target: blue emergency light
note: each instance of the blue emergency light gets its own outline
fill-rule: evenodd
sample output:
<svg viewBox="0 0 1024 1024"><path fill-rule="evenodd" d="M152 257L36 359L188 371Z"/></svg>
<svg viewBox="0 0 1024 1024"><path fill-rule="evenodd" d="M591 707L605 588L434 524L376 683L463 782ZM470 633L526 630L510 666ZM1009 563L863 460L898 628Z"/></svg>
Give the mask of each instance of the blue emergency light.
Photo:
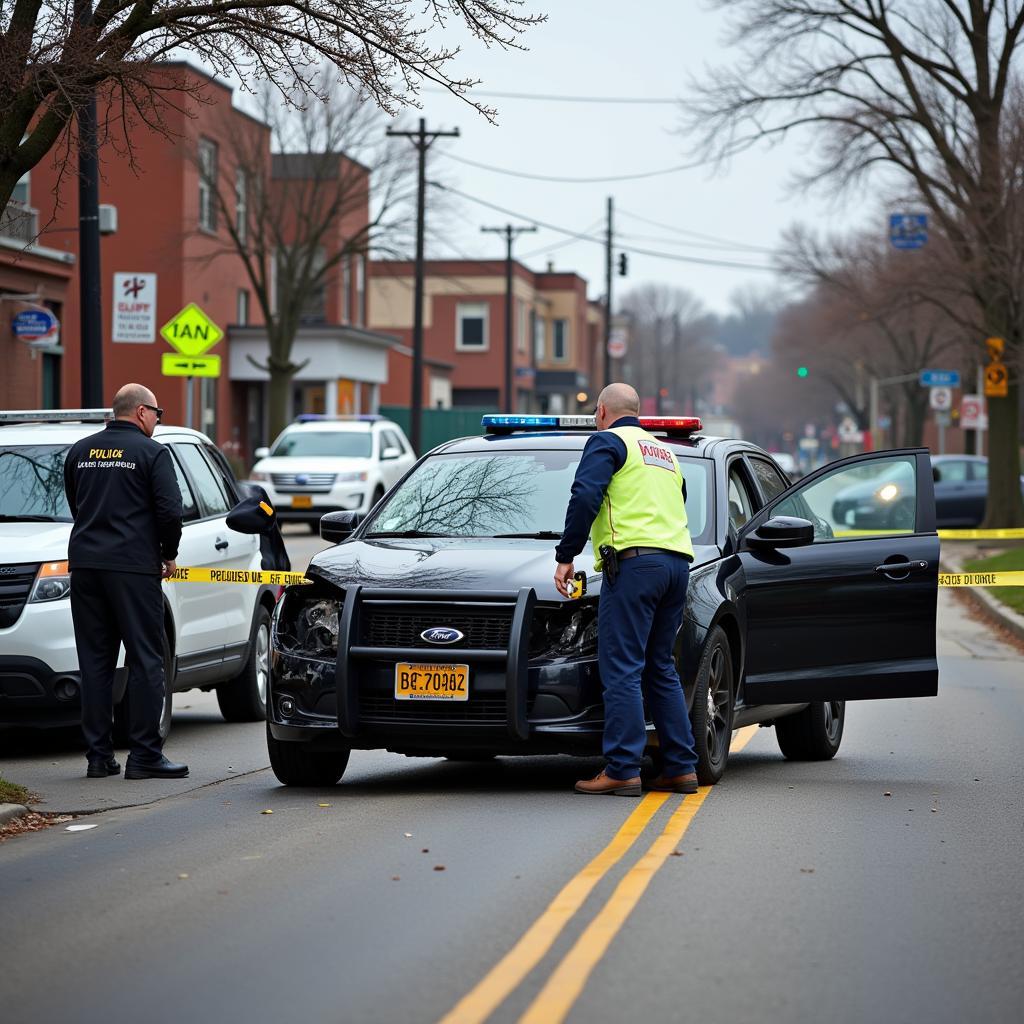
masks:
<svg viewBox="0 0 1024 1024"><path fill-rule="evenodd" d="M578 415L526 415L504 414L487 414L482 417L481 424L486 431L492 433L499 433L515 431L548 430L554 429L563 430L593 430L595 426L594 416Z"/></svg>

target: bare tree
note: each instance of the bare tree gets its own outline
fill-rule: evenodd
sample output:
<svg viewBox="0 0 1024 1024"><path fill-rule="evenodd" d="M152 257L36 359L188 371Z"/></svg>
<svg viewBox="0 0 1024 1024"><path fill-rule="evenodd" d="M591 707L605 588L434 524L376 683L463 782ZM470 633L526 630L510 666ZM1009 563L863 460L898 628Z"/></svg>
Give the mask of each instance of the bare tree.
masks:
<svg viewBox="0 0 1024 1024"><path fill-rule="evenodd" d="M417 101L419 87L427 80L464 97L477 80L453 75L449 68L460 49L438 41L441 35L456 24L487 46L517 47L520 34L544 18L524 11L524 0L301 0L292 3L234 0L182 3L147 0L99 0L89 18L91 4L76 0L16 0L0 5L0 197L0 210L6 205L19 178L34 167L60 140L73 117L94 89L116 89L124 101L120 116L136 116L153 128L169 133L161 112L169 94L153 71L162 60L185 51L219 76L238 79L246 87L268 80L290 98L297 92L317 97L316 73L323 62L334 67L345 82L364 91L389 114ZM476 105L488 117L492 109Z"/></svg>
<svg viewBox="0 0 1024 1024"><path fill-rule="evenodd" d="M818 129L817 161L812 161L800 180L846 187L879 170L926 205L951 246L959 277L976 307L979 346L986 335L1005 338L1011 375L1008 398L990 400L990 487L985 526L1010 526L1024 523L1024 508L1020 488L1020 356L1024 334L1024 298L1020 286L1024 255L1020 232L1024 177L1021 173L1020 81L1015 62L1024 30L1024 4L1018 0L712 0L735 18L733 40L743 54L736 68L716 70L687 112L687 126L702 138L705 151L725 156L762 141L777 141L800 128Z"/></svg>
<svg viewBox="0 0 1024 1024"><path fill-rule="evenodd" d="M404 150L386 139L378 109L342 85L324 89L316 85L324 100L299 108L289 103L281 104L270 89L261 90L259 112L270 134L225 111L223 132L227 148L217 174L204 166L201 149L192 154L206 180L225 231L216 241L204 233L203 263L229 258L241 259L264 322L269 350L265 363L252 362L269 375L268 410L270 436L276 436L288 421L288 398L293 378L303 366L292 359L293 343L301 324L325 322L327 293L339 294L356 261L365 261L371 248L386 255L402 244L411 215L408 204L411 168Z"/></svg>

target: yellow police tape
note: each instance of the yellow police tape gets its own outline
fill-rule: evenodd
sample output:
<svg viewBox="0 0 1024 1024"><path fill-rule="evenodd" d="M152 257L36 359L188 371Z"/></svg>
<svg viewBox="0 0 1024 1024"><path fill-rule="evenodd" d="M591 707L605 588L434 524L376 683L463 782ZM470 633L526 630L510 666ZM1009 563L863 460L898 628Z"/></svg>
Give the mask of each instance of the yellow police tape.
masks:
<svg viewBox="0 0 1024 1024"><path fill-rule="evenodd" d="M202 567L178 567L175 573L166 580L168 582L221 583L244 584L265 584L275 586L284 586L297 584L310 583L303 573L266 570L235 570L213 569Z"/></svg>
<svg viewBox="0 0 1024 1024"><path fill-rule="evenodd" d="M1024 528L997 528L993 529L939 529L937 532L940 539L957 540L1004 539L1024 539Z"/></svg>
<svg viewBox="0 0 1024 1024"><path fill-rule="evenodd" d="M938 583L939 587L1013 587L1024 586L1024 571L1004 571L987 573L940 573Z"/></svg>

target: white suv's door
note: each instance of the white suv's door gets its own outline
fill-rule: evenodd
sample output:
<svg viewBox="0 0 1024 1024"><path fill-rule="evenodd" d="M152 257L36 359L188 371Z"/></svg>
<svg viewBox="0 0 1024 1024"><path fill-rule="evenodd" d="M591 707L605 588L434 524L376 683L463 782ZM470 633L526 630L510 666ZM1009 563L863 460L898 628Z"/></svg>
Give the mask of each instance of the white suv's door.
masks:
<svg viewBox="0 0 1024 1024"><path fill-rule="evenodd" d="M381 427L377 439L379 450L378 458L382 479L386 489L392 488L414 462L409 446L405 444L398 432L389 427ZM385 451L390 457L385 459Z"/></svg>

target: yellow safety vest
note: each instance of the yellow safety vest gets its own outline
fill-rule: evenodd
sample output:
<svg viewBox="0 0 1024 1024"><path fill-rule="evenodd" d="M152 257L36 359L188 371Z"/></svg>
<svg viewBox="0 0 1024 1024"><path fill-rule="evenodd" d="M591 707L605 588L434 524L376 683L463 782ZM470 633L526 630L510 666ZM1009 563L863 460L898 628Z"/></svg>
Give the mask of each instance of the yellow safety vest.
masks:
<svg viewBox="0 0 1024 1024"><path fill-rule="evenodd" d="M681 553L693 560L693 550L682 497L683 477L674 455L666 445L639 426L612 427L610 431L621 438L626 447L626 461L612 478L590 532L595 560L595 569L601 570L600 547L608 544L617 551L637 546L658 548Z"/></svg>

